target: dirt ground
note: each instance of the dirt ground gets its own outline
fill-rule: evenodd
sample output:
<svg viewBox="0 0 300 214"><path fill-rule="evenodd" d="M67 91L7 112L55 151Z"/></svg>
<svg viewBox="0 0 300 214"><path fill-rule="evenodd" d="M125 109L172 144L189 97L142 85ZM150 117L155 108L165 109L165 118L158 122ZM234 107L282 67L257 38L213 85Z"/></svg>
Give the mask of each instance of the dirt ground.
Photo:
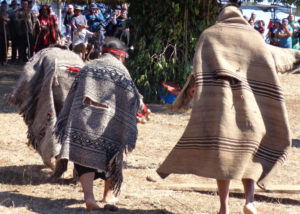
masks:
<svg viewBox="0 0 300 214"><path fill-rule="evenodd" d="M138 125L139 135L136 149L126 157L124 172L124 182L117 206L119 210L114 213L155 214L163 213L167 214L176 213L180 214L205 213L209 214L217 212L219 205L217 191L187 190L176 191L169 188L161 188L161 186L170 184L179 185L202 186L215 184L215 180L189 175L172 175L162 181L155 173L156 169L176 143L182 134L189 118L189 113L173 113L166 111L163 105L149 105L153 112L151 122L145 125ZM73 164L69 164L69 168L61 180L50 184L47 180L52 171L44 166L39 155L31 148L27 146L26 134L27 128L22 119L17 113L15 108L6 106L4 100L5 95L11 91L22 69L22 66L10 65L0 68L0 181L0 213L86 213L81 186L71 180ZM273 184L290 185L300 185L300 116L299 112L300 106L300 74L279 75L285 93L291 128L293 135L293 144L287 160L274 177ZM300 213L300 194L284 192L286 193L259 192L255 196L259 213L268 214L295 214ZM236 192L230 194L230 205L232 214L241 213L244 201L242 193ZM97 200L101 200L103 192L103 181L97 180L94 186L95 195ZM111 213L103 209L94 213ZM233 184L239 184L239 181L234 181ZM103 207L100 201L99 205Z"/></svg>

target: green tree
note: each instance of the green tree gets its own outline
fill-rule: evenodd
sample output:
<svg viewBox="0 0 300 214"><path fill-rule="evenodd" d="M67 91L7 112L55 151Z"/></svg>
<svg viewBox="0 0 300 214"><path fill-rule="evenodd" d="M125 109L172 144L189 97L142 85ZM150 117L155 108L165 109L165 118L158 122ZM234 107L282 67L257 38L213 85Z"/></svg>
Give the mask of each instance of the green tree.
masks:
<svg viewBox="0 0 300 214"><path fill-rule="evenodd" d="M132 18L131 23L133 27L131 30L131 41L135 49L130 55L127 65L137 86L147 102L158 102L158 91L162 81L174 81L182 86L192 70L192 60L195 48L199 37L202 31L211 25L216 21L218 6L217 0L167 0L163 1L157 0L146 0L142 1L134 0L129 0L130 4L129 13Z"/></svg>

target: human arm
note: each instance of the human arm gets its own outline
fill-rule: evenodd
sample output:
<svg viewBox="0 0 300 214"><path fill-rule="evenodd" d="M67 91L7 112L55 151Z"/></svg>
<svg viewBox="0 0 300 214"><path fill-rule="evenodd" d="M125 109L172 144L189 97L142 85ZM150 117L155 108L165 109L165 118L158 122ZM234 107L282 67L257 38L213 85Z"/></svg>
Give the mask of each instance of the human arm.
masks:
<svg viewBox="0 0 300 214"><path fill-rule="evenodd" d="M278 36L279 38L283 38L292 36L292 29L287 26L282 25L282 29L283 30L279 31Z"/></svg>
<svg viewBox="0 0 300 214"><path fill-rule="evenodd" d="M74 35L78 36L77 35L84 29L84 26L80 26L74 30Z"/></svg>
<svg viewBox="0 0 300 214"><path fill-rule="evenodd" d="M117 15L115 13L111 21L112 24L115 25L117 24Z"/></svg>
<svg viewBox="0 0 300 214"><path fill-rule="evenodd" d="M74 16L71 20L71 28L73 29L77 29L75 18Z"/></svg>

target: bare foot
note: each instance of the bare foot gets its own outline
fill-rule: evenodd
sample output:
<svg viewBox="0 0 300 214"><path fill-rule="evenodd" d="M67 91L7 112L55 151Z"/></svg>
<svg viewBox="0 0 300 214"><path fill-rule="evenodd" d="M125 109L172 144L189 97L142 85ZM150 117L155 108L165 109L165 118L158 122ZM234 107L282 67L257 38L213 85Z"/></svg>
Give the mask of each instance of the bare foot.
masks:
<svg viewBox="0 0 300 214"><path fill-rule="evenodd" d="M102 199L101 202L107 204L113 204L117 202L118 202L118 198L114 196L110 196L112 197L107 197Z"/></svg>
<svg viewBox="0 0 300 214"><path fill-rule="evenodd" d="M120 200L118 198L113 195L110 195L108 198L108 196L102 199L101 202L105 204L113 204L118 202Z"/></svg>
<svg viewBox="0 0 300 214"><path fill-rule="evenodd" d="M255 207L254 203L249 203L245 205L244 208L244 214L258 214L258 213Z"/></svg>
<svg viewBox="0 0 300 214"><path fill-rule="evenodd" d="M222 212L224 211L220 211L215 214L229 214L229 210L228 212L226 211Z"/></svg>
<svg viewBox="0 0 300 214"><path fill-rule="evenodd" d="M87 211L98 210L101 208L96 204L96 201L92 201L86 200L86 207Z"/></svg>

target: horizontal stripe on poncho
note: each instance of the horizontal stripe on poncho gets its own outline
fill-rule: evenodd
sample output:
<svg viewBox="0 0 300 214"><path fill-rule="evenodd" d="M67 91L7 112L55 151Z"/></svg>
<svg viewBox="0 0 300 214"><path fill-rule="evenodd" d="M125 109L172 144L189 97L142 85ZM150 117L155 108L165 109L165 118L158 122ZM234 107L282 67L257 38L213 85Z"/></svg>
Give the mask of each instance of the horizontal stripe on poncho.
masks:
<svg viewBox="0 0 300 214"><path fill-rule="evenodd" d="M286 72L294 68L300 61L300 51L277 48L266 44L259 33L252 28L245 20L237 7L229 6L224 9L220 15L216 24L203 32L200 38L194 58L194 66L193 78L189 77L189 81L193 80L196 85L191 116L188 124L181 138L157 171L160 176L164 178L172 173L191 174L218 179L239 179L246 178L255 180L261 188L265 188L278 164L283 163L286 158L291 141L286 109L282 90L276 72ZM186 95L186 90L179 95L178 99L172 109L185 108L190 98ZM189 88L189 82L184 88Z"/></svg>

